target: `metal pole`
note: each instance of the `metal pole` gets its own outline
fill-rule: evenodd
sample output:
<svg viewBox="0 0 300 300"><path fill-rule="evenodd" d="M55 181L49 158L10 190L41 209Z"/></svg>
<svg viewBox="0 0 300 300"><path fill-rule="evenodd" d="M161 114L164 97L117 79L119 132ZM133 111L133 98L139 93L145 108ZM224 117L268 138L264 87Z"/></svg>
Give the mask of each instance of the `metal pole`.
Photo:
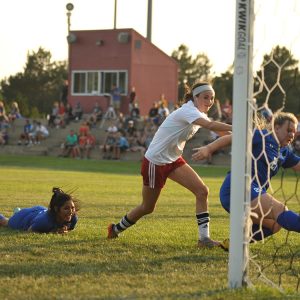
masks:
<svg viewBox="0 0 300 300"><path fill-rule="evenodd" d="M70 44L69 37L70 39L71 21L71 12L74 8L74 5L72 3L68 3L66 6L67 12L67 26L68 34L67 38L68 46L68 62L67 69L68 87L68 96L70 91L69 89L69 85L71 81L70 66Z"/></svg>
<svg viewBox="0 0 300 300"><path fill-rule="evenodd" d="M115 0L114 11L114 29L116 29L116 25L117 15L117 0Z"/></svg>
<svg viewBox="0 0 300 300"><path fill-rule="evenodd" d="M152 0L148 0L148 9L147 26L147 38L151 43L152 35Z"/></svg>
<svg viewBox="0 0 300 300"><path fill-rule="evenodd" d="M67 31L69 36L70 30L71 22L70 24L71 11L70 13L68 10L67 15Z"/></svg>
<svg viewBox="0 0 300 300"><path fill-rule="evenodd" d="M253 38L252 34L253 26L253 13L254 0L236 0L236 24L235 47L234 75L233 94L233 130L231 174L231 189L230 212L230 228L229 277L229 288L238 288L247 284L249 235L248 221L250 206L251 159L252 127L251 117L252 115L249 103L252 99L253 84L252 63L252 59Z"/></svg>

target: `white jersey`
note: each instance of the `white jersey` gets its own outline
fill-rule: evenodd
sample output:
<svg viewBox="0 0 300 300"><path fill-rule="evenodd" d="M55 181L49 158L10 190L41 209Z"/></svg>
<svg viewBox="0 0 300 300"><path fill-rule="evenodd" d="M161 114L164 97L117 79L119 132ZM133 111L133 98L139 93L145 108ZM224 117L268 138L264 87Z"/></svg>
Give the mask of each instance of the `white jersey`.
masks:
<svg viewBox="0 0 300 300"><path fill-rule="evenodd" d="M177 160L182 155L186 142L197 132L200 127L199 125L194 125L193 122L199 118L203 118L209 120L208 116L206 114L199 111L192 101L188 101L178 109L172 112L159 127L148 149L145 154L145 157L151 162L157 165L162 165L171 163Z"/></svg>

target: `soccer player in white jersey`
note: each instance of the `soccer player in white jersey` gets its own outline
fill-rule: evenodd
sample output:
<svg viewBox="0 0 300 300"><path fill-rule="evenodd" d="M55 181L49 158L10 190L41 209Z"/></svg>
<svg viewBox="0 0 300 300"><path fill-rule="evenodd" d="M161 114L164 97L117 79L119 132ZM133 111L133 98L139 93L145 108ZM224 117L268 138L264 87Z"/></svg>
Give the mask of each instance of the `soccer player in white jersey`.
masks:
<svg viewBox="0 0 300 300"><path fill-rule="evenodd" d="M168 177L192 192L196 198L196 217L199 230L198 247L210 247L220 246L220 243L211 239L209 232L208 191L209 192L208 188L203 181L198 175L186 162L182 157L182 155L186 142L202 127L218 132L223 131L228 133L232 129L231 125L211 120L208 118L207 113L214 103L215 93L213 87L209 83L203 82L195 84L191 89L188 89L185 95L185 102L181 107L170 114L161 125L157 131L144 157L141 168L141 173L143 177L142 203L137 206L130 211L116 224L110 224L108 227L108 239L117 238L120 233L136 223L142 217L153 212L161 191Z"/></svg>

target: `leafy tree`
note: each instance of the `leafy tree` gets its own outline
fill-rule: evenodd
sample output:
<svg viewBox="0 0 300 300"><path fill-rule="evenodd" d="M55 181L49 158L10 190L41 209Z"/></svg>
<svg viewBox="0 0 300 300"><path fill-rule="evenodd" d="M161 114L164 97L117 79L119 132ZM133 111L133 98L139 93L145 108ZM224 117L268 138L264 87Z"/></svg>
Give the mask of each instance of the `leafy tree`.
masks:
<svg viewBox="0 0 300 300"><path fill-rule="evenodd" d="M182 99L185 91L184 88L185 83L191 85L195 82L201 80L208 80L210 75L210 70L212 66L207 55L203 53L199 53L193 60L192 55L189 54L189 49L186 45L182 44L178 48L178 49L173 51L171 56L177 61L179 65L178 78L178 91L179 99Z"/></svg>
<svg viewBox="0 0 300 300"><path fill-rule="evenodd" d="M214 89L216 93L217 98L219 99L221 103L224 103L226 99L228 99L232 100L233 94L233 66L226 71L226 72L221 74L220 76L217 76L213 79L213 83Z"/></svg>
<svg viewBox="0 0 300 300"><path fill-rule="evenodd" d="M274 111L282 108L286 111L292 112L296 114L300 114L300 93L299 88L300 86L299 61L295 59L288 49L284 47L276 46L270 54L265 54L263 60L261 68L257 73L257 76L254 81L254 91L260 91L256 98L258 106L262 105L268 97L270 108ZM179 100L184 96L184 83L192 84L197 80L210 80L210 71L211 65L206 55L202 54L197 55L194 60L189 53L189 48L182 44L177 50L173 51L172 56L179 64L179 74L178 78ZM232 65L227 71L212 79L216 95L222 104L227 99L232 100L233 92L233 76L234 70ZM259 81L257 77L264 79Z"/></svg>
<svg viewBox="0 0 300 300"><path fill-rule="evenodd" d="M45 114L50 112L53 102L60 100L61 92L61 88L65 79L67 78L67 67L65 61L59 62L51 62L51 53L40 47L37 52L32 52L27 54L27 61L24 68L24 73L20 72L13 76L8 77L0 82L1 93L4 99L8 104L14 101L17 101L24 116L29 116L33 113L36 115L40 113Z"/></svg>
<svg viewBox="0 0 300 300"><path fill-rule="evenodd" d="M299 65L299 61L295 59L288 49L284 47L276 46L271 53L264 56L260 71L256 73L261 80L255 79L255 91L262 91L257 96L257 103L260 107L268 98L268 105L274 112L282 108L286 111L289 111L298 114L300 111L299 88L300 83L298 65Z"/></svg>

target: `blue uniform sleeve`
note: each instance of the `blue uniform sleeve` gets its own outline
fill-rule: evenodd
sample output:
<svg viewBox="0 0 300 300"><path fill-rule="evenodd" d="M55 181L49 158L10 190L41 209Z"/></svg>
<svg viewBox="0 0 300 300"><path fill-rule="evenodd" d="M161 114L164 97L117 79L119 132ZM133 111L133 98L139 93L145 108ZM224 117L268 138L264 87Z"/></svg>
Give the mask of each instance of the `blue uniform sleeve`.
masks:
<svg viewBox="0 0 300 300"><path fill-rule="evenodd" d="M288 148L287 147L283 153L283 154L285 157L284 163L282 165L283 168L291 168L298 164L300 160L300 157L296 155Z"/></svg>
<svg viewBox="0 0 300 300"><path fill-rule="evenodd" d="M30 227L31 231L35 232L44 233L48 233L52 231L55 227L55 225L51 217L47 212L44 213L40 214L35 218L34 219Z"/></svg>

